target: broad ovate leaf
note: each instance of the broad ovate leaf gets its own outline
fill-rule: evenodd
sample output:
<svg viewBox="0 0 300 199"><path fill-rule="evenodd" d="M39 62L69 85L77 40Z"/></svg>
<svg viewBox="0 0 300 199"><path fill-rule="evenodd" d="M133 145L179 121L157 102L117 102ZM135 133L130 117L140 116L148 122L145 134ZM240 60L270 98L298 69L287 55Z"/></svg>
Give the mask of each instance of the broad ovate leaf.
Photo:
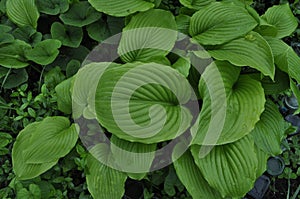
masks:
<svg viewBox="0 0 300 199"><path fill-rule="evenodd" d="M107 23L103 20L101 19L96 22L87 26L88 35L93 39L99 42L101 42L108 38L111 34Z"/></svg>
<svg viewBox="0 0 300 199"><path fill-rule="evenodd" d="M154 159L156 151L156 144L144 144L136 142L131 142L117 138L116 136L112 136L111 141L111 147L112 155L116 162L123 170L127 172L128 176L133 179L140 180L144 178L150 170L150 168Z"/></svg>
<svg viewBox="0 0 300 199"><path fill-rule="evenodd" d="M289 6L289 4L284 4L282 5L276 5L268 9L264 15L261 17L264 19L270 24L275 26L277 30L277 34L276 37L278 38L282 38L291 35L296 29L298 25L298 23L296 18L293 14Z"/></svg>
<svg viewBox="0 0 300 199"><path fill-rule="evenodd" d="M279 111L277 106L270 100L267 100L266 104L265 105L265 109L260 118L260 121L256 123L255 127L251 133L253 135L256 145L265 152L269 154L274 156L278 155L282 152L281 149L281 142L284 137L285 132L286 128L287 127L283 117L282 116Z"/></svg>
<svg viewBox="0 0 300 199"><path fill-rule="evenodd" d="M193 143L200 145L218 145L230 143L238 140L250 133L254 128L255 124L259 121L260 116L264 109L265 99L264 92L260 82L247 75L240 75L240 68L232 65L227 62L216 61L207 67L200 80L199 85L199 91L203 101L202 109L196 123L191 129L192 134L194 138Z"/></svg>
<svg viewBox="0 0 300 199"><path fill-rule="evenodd" d="M214 2L196 12L191 19L189 32L192 37L199 43L205 45L215 45L222 44L245 34L252 30L257 24L256 20L252 17L244 7L239 6L232 4L221 2Z"/></svg>
<svg viewBox="0 0 300 199"><path fill-rule="evenodd" d="M123 30L118 52L122 60L126 62L140 61L148 59L152 57L164 56L168 54L171 50L175 44L177 37L177 27L175 19L171 12L163 10L157 9L153 9L146 12L140 13L133 16L128 24Z"/></svg>
<svg viewBox="0 0 300 199"><path fill-rule="evenodd" d="M190 34L189 33L190 19L191 17L187 15L181 14L175 17L175 18L177 26L177 30L182 33L186 35Z"/></svg>
<svg viewBox="0 0 300 199"><path fill-rule="evenodd" d="M51 15L55 15L66 12L69 8L69 4L68 0L37 0L36 3L38 8L40 12Z"/></svg>
<svg viewBox="0 0 300 199"><path fill-rule="evenodd" d="M119 0L88 0L89 2L97 11L105 13L112 16L120 17L127 16L136 12L141 12L146 11L154 7L156 5L155 4L145 0L125 0L127 1Z"/></svg>
<svg viewBox="0 0 300 199"><path fill-rule="evenodd" d="M188 8L197 10L203 8L203 6L205 6L213 2L215 2L215 0L180 0L180 3L186 7Z"/></svg>
<svg viewBox="0 0 300 199"><path fill-rule="evenodd" d="M77 2L72 4L72 5L68 11L67 12L60 15L60 19L67 25L71 25L77 27L82 27L90 24L100 19L102 15L102 14L98 12L86 1L79 1Z"/></svg>
<svg viewBox="0 0 300 199"><path fill-rule="evenodd" d="M223 45L215 47L211 50L208 50L208 53L213 57L218 60L224 60L228 61L234 65L239 66L249 66L258 70L266 76L268 76L272 79L274 79L275 71L274 59L273 56L272 51L268 43L262 36L255 32L250 32L245 36L231 41Z"/></svg>
<svg viewBox="0 0 300 199"><path fill-rule="evenodd" d="M9 68L17 68L15 69L22 68L28 66L27 59L25 56L25 53L30 50L31 50L31 46L23 41L19 40L15 40L14 42L8 44L4 44L0 46L0 65Z"/></svg>
<svg viewBox="0 0 300 199"><path fill-rule="evenodd" d="M204 178L201 172L195 163L190 151L187 151L178 159L173 163L178 177L189 193L193 198L201 198L214 199L218 199L222 198L218 191L212 188Z"/></svg>
<svg viewBox="0 0 300 199"><path fill-rule="evenodd" d="M128 63L119 67L110 68L106 70L100 79L96 92L95 104L98 121L110 132L120 138L128 141L145 143L146 144L156 143L174 138L185 132L190 125L192 117L188 109L183 105L188 102L191 97L191 89L188 82L183 75L171 67L155 63L144 63L136 62L134 63Z"/></svg>
<svg viewBox="0 0 300 199"><path fill-rule="evenodd" d="M36 5L34 0L8 0L6 4L6 8L7 14L10 20L19 26L24 26L28 25L31 26L36 29L37 27L37 22L39 17L39 13Z"/></svg>
<svg viewBox="0 0 300 199"><path fill-rule="evenodd" d="M209 154L202 158L201 150L201 146L193 145L191 149L194 159L201 172L208 183L212 187L219 191L223 197L242 198L249 191L253 188L256 178L256 173L258 165L258 162L253 138L250 136L246 136L241 139L233 143L228 144L220 146L216 146L211 150Z"/></svg>
<svg viewBox="0 0 300 199"><path fill-rule="evenodd" d="M75 48L79 47L80 44L83 38L83 33L82 28L72 26L64 25L58 22L54 22L51 26L51 35L53 39L56 39L61 41L62 43L62 45Z"/></svg>
<svg viewBox="0 0 300 199"><path fill-rule="evenodd" d="M23 129L19 134L13 147L12 152L13 168L16 175L19 180L31 179L43 173L49 169L53 166L58 162L59 158L63 157L68 154L75 145L77 141L78 137L77 132L75 125L70 125L69 119L59 116L54 117L46 117L43 121L30 124Z"/></svg>
<svg viewBox="0 0 300 199"><path fill-rule="evenodd" d="M62 111L64 113L68 114L72 113L72 96L71 89L74 78L67 78L69 79L65 80L57 85L55 88L55 90L57 94L57 102L58 110Z"/></svg>
<svg viewBox="0 0 300 199"><path fill-rule="evenodd" d="M106 198L121 199L125 192L125 182L127 178L126 174L112 168L111 168L105 164L107 162L102 162L98 160L113 161L112 156L108 146L105 144L98 144L91 149L93 155L88 155L87 159L87 163L88 173L86 173L86 179L88 187L89 192L90 192L94 199L102 199ZM107 152L105 154L102 152Z"/></svg>
<svg viewBox="0 0 300 199"><path fill-rule="evenodd" d="M37 63L42 65L46 65L51 63L55 60L59 53L59 50L57 50L61 47L61 43L59 40L53 39L48 39L38 43L34 48L26 52L25 51L26 58Z"/></svg>

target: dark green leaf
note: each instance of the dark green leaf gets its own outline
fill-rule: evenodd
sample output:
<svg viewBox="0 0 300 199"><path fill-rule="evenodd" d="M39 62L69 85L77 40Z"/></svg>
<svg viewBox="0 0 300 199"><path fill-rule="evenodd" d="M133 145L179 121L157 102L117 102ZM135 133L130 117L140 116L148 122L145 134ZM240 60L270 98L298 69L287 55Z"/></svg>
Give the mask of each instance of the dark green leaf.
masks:
<svg viewBox="0 0 300 199"><path fill-rule="evenodd" d="M36 31L35 29L30 26L23 26L25 27L21 27L14 30L13 33L14 37L17 39L25 41L27 43L31 44L33 46L42 40L42 35L41 33Z"/></svg>
<svg viewBox="0 0 300 199"><path fill-rule="evenodd" d="M99 42L101 42L108 38L110 35L110 31L109 31L107 23L106 23L102 20L100 20L96 22L87 26L87 30L90 37L95 40Z"/></svg>
<svg viewBox="0 0 300 199"><path fill-rule="evenodd" d="M37 0L36 3L40 12L51 15L55 15L66 12L69 8L69 4L68 0Z"/></svg>
<svg viewBox="0 0 300 199"><path fill-rule="evenodd" d="M8 77L7 78L5 82L3 82L3 88L8 89L14 88L22 84L28 80L28 75L25 69L15 69L17 70L12 70Z"/></svg>

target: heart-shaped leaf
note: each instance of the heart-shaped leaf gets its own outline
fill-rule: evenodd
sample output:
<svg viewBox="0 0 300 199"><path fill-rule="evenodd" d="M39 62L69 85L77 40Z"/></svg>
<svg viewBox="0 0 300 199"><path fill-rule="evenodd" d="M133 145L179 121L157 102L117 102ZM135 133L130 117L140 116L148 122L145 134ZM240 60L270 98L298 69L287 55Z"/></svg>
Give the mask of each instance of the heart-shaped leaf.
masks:
<svg viewBox="0 0 300 199"><path fill-rule="evenodd" d="M188 109L182 106L188 102L191 96L191 89L187 80L180 73L168 66L154 63L142 63L136 62L134 63L128 63L119 67L112 67L106 70L100 79L96 92L95 103L97 118L101 124L110 132L122 139L129 141L150 144L172 139L183 133L190 126L192 117Z"/></svg>
<svg viewBox="0 0 300 199"><path fill-rule="evenodd" d="M125 1L121 0L88 0L91 5L97 10L100 12L106 13L106 14L118 17L128 16L129 15L139 11L142 12L154 7L155 5L152 3L148 1L144 0L129 0Z"/></svg>
<svg viewBox="0 0 300 199"><path fill-rule="evenodd" d="M22 40L26 42L27 43L31 44L33 46L42 40L42 35L41 33L36 31L35 29L30 26L24 26L19 28L18 28L14 30L12 34L13 34L16 39Z"/></svg>
<svg viewBox="0 0 300 199"><path fill-rule="evenodd" d="M232 65L227 62L216 61L207 67L200 80L199 85L199 89L200 95L203 99L202 109L195 125L191 129L192 134L194 137L193 143L200 145L217 145L230 143L240 139L251 132L254 128L255 125L264 109L265 99L263 88L259 82L246 75L240 75L240 68Z"/></svg>
<svg viewBox="0 0 300 199"><path fill-rule="evenodd" d="M257 24L256 20L252 17L244 7L238 6L234 4L225 3L221 2L216 2L210 4L204 8L201 9L194 14L191 19L189 33L195 40L201 44L206 45L213 45L222 44L245 34L252 30Z"/></svg>
<svg viewBox="0 0 300 199"><path fill-rule="evenodd" d="M60 15L60 19L65 23L63 24L71 25L77 27L82 27L90 24L100 19L102 15L102 14L98 12L86 1L81 1L74 3L66 13Z"/></svg>
<svg viewBox="0 0 300 199"><path fill-rule="evenodd" d="M58 22L54 22L51 27L51 34L53 39L56 39L61 41L62 43L62 45L75 48L79 47L80 44L83 38L83 33L82 28L72 26L64 25Z"/></svg>
<svg viewBox="0 0 300 199"><path fill-rule="evenodd" d="M271 79L274 79L275 71L274 59L272 53L272 51L266 40L256 32L251 32L244 37L233 40L223 45L217 47L211 50L207 50L211 56L218 60L226 60L237 66L249 66L256 69L260 71L265 75L271 77Z"/></svg>
<svg viewBox="0 0 300 199"><path fill-rule="evenodd" d="M59 40L53 39L48 39L38 43L34 48L26 52L25 54L28 59L33 61L37 63L42 65L46 65L51 63L55 60L59 53L58 47L59 48L61 47L61 43Z"/></svg>
<svg viewBox="0 0 300 199"><path fill-rule="evenodd" d="M108 26L108 24L104 22L104 21L100 19L100 20L94 23L87 26L87 30L90 37L95 40L99 42L101 42L108 38L110 36L110 32Z"/></svg>
<svg viewBox="0 0 300 199"><path fill-rule="evenodd" d="M28 25L31 26L36 29L37 27L37 22L39 17L39 13L34 0L8 0L6 4L6 8L7 14L10 20L16 24L20 26L24 26Z"/></svg>
<svg viewBox="0 0 300 199"><path fill-rule="evenodd" d="M152 57L164 56L168 54L175 44L177 38L176 23L174 16L170 12L162 10L157 9L153 9L146 12L140 13L133 16L128 24L123 30L118 52L122 60L126 62L131 62L139 60L139 61L148 59Z"/></svg>
<svg viewBox="0 0 300 199"><path fill-rule="evenodd" d="M37 0L36 3L38 8L40 12L51 15L55 15L66 12L69 8L69 4L68 0Z"/></svg>

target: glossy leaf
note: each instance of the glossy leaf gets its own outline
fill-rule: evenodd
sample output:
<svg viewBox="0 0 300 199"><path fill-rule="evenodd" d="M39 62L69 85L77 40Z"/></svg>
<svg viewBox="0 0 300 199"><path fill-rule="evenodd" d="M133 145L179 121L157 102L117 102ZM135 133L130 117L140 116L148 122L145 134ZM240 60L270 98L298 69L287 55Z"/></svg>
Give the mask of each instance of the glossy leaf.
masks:
<svg viewBox="0 0 300 199"><path fill-rule="evenodd" d="M39 17L39 13L34 0L8 0L6 4L6 8L7 14L10 20L16 24L20 26L24 26L28 25L31 26L36 29L37 27L37 22Z"/></svg>
<svg viewBox="0 0 300 199"><path fill-rule="evenodd" d="M191 93L191 89L187 80L180 73L168 66L154 63L143 63L136 62L134 63L128 63L119 67L108 68L101 77L96 91L95 104L97 116L100 123L110 132L120 138L129 141L135 141L147 144L155 143L172 139L183 133L189 127L192 117L188 109L183 106L190 99Z"/></svg>
<svg viewBox="0 0 300 199"><path fill-rule="evenodd" d="M157 9L151 10L133 16L127 26L123 30L118 52L124 62L128 62L139 61L151 58L157 56L164 56L168 54L175 44L177 38L176 23L175 19L171 12Z"/></svg>
<svg viewBox="0 0 300 199"><path fill-rule="evenodd" d="M38 43L33 49L26 52L25 54L28 59L33 61L37 63L42 65L46 65L51 63L55 60L59 53L58 47L59 48L61 47L61 43L59 40L53 39L49 39Z"/></svg>
<svg viewBox="0 0 300 199"><path fill-rule="evenodd" d="M88 155L87 160L87 167L89 172L86 174L86 178L88 189L94 199L112 198L116 199L120 198L124 195L125 191L125 182L127 178L126 174L119 171L111 168L107 166L98 160L94 157L92 155ZM109 147L104 144L100 144L95 146L92 150L97 150L102 152L106 150L101 148ZM107 152L106 154L99 154L109 162L112 158L111 153ZM106 151L110 151L107 148Z"/></svg>
<svg viewBox="0 0 300 199"><path fill-rule="evenodd" d="M187 151L176 161L173 163L178 177L183 184L186 188L190 195L194 198L218 199L222 198L218 191L212 188L204 178L201 172L195 163L190 151Z"/></svg>
<svg viewBox="0 0 300 199"><path fill-rule="evenodd" d="M277 30L277 34L276 37L278 38L282 38L291 35L296 29L298 25L298 23L291 10L289 6L289 4L285 4L281 5L276 5L268 9L264 15L261 17L264 19L270 24L275 26Z"/></svg>
<svg viewBox="0 0 300 199"><path fill-rule="evenodd" d="M180 3L186 7L188 8L197 10L203 8L203 6L205 6L213 2L215 2L215 0L180 0Z"/></svg>
<svg viewBox="0 0 300 199"><path fill-rule="evenodd" d="M256 178L256 171L258 166L258 162L255 149L254 141L251 136L245 136L245 137L235 142L225 145L219 146L215 146L210 153L203 158L199 156L200 146L195 145L191 147L192 154L194 158L196 163L203 175L210 185L221 193L222 197L226 197L241 198L249 191L253 188Z"/></svg>
<svg viewBox="0 0 300 199"><path fill-rule="evenodd" d="M152 3L148 1L144 0L129 0L125 1L121 0L89 0L89 2L97 11L105 13L112 16L120 17L127 16L134 13L139 11L141 12L146 11L156 6Z"/></svg>
<svg viewBox="0 0 300 199"><path fill-rule="evenodd" d="M72 111L72 99L71 90L71 86L73 82L72 82L74 78L70 78L66 80L65 80L59 84L55 87L55 90L57 94L57 102L58 110L62 111L63 113L70 114Z"/></svg>
<svg viewBox="0 0 300 199"><path fill-rule="evenodd" d="M272 51L266 40L256 32L251 32L244 37L236 39L225 44L217 47L211 50L208 50L208 53L213 57L218 60L226 60L237 66L249 66L258 70L262 72L266 76L268 76L274 79L275 71L274 59L272 53Z"/></svg>
<svg viewBox="0 0 300 199"><path fill-rule="evenodd" d="M54 22L51 27L51 34L53 39L56 39L61 41L62 43L62 45L75 48L79 47L80 44L83 38L83 33L82 28L65 25L62 24L58 22Z"/></svg>
<svg viewBox="0 0 300 199"><path fill-rule="evenodd" d="M25 57L25 53L32 48L31 47L29 44L19 40L15 40L13 43L5 44L0 46L0 65L9 68L22 68L28 66L27 60Z"/></svg>
<svg viewBox="0 0 300 199"><path fill-rule="evenodd" d="M40 12L51 15L55 15L66 12L69 8L69 4L68 0L37 0L36 3L38 8Z"/></svg>
<svg viewBox="0 0 300 199"><path fill-rule="evenodd" d="M77 27L82 27L90 24L100 19L102 15L98 12L86 1L79 1L79 2L72 4L72 5L69 10L65 13L60 15L60 19L67 25L71 25Z"/></svg>
<svg viewBox="0 0 300 199"><path fill-rule="evenodd" d="M213 45L222 44L236 38L246 34L254 28L257 24L256 20L251 16L245 8L238 6L234 4L230 4L221 2L216 2L210 4L204 8L199 10L193 15L191 19L189 32L192 37L199 43L205 45Z"/></svg>
<svg viewBox="0 0 300 199"><path fill-rule="evenodd" d="M222 62L218 61L208 66L202 76L199 83L199 91L203 101L202 109L195 125L191 129L192 134L194 137L193 143L200 145L218 145L230 143L238 140L250 133L254 128L255 125L264 109L265 99L263 89L260 83L247 75L240 75L240 68L232 65L227 62Z"/></svg>
<svg viewBox="0 0 300 199"><path fill-rule="evenodd" d="M24 129L20 132L13 147L12 152L13 169L18 179L21 180L31 179L43 173L55 165L58 161L58 159L66 155L73 148L76 143L78 135L74 125L70 127L70 123L67 118L58 116L56 117L49 117L40 122L35 122L30 124Z"/></svg>

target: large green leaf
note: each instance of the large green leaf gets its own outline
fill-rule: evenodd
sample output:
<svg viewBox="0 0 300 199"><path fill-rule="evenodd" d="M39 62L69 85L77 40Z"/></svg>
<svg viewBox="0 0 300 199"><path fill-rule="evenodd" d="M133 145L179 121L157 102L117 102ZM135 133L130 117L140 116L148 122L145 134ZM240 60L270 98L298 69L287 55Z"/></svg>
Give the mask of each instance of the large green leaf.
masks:
<svg viewBox="0 0 300 199"><path fill-rule="evenodd" d="M289 74L289 76L293 78L298 82L300 82L300 59L299 57L290 46L285 43L281 40L276 38L269 37L265 37L267 41L271 47L273 55L274 55L275 61L276 66L281 70Z"/></svg>
<svg viewBox="0 0 300 199"><path fill-rule="evenodd" d="M191 17L187 15L179 14L181 15L176 16L175 18L177 26L178 31L185 34L186 35L190 34L189 33L190 19Z"/></svg>
<svg viewBox="0 0 300 199"><path fill-rule="evenodd" d="M178 160L174 162L174 166L177 175L180 180L186 188L189 193L194 199L198 198L217 199L222 198L219 192L211 187L210 186L203 176L199 169L195 163L191 154L190 151L186 151Z"/></svg>
<svg viewBox="0 0 300 199"><path fill-rule="evenodd" d="M36 3L40 12L51 15L55 15L66 12L69 8L69 4L68 0L37 0Z"/></svg>
<svg viewBox="0 0 300 199"><path fill-rule="evenodd" d="M32 48L31 47L29 44L19 40L15 40L13 43L5 44L0 46L0 65L9 68L22 68L28 66L27 60L25 57L25 53Z"/></svg>
<svg viewBox="0 0 300 199"><path fill-rule="evenodd" d="M198 11L192 16L189 30L190 34L195 40L201 44L206 45L211 45L222 44L245 34L252 30L257 24L256 20L252 17L244 7L238 6L234 4L230 4L221 2L212 3Z"/></svg>
<svg viewBox="0 0 300 199"><path fill-rule="evenodd" d="M16 24L20 26L24 26L28 25L34 27L32 28L37 28L37 22L39 17L39 13L34 0L8 0L6 4L6 8L7 14L10 20Z"/></svg>
<svg viewBox="0 0 300 199"><path fill-rule="evenodd" d="M284 136L286 128L286 124L276 105L270 100L267 100L267 101L265 105L265 109L261 116L260 121L256 123L255 127L251 133L253 135L256 145L265 152L269 154L274 156L278 155L282 152L281 149L281 142Z"/></svg>
<svg viewBox="0 0 300 199"><path fill-rule="evenodd" d="M62 45L75 48L79 47L80 44L83 38L83 33L82 28L72 26L64 25L58 22L54 22L51 26L51 34L53 39L57 39L61 41L62 43Z"/></svg>
<svg viewBox="0 0 300 199"><path fill-rule="evenodd" d="M203 8L203 6L205 6L213 2L215 2L215 0L179 0L181 4L188 8L197 10Z"/></svg>
<svg viewBox="0 0 300 199"><path fill-rule="evenodd" d="M222 197L242 198L247 192L253 188L256 178L256 173L258 165L258 162L255 149L254 141L251 136L245 136L245 137L233 143L228 144L220 146L216 146L211 150L209 154L204 157L200 156L201 147L197 145L193 145L191 149L194 159L197 165L202 173L204 177L210 185L221 193Z"/></svg>
<svg viewBox="0 0 300 199"><path fill-rule="evenodd" d="M277 28L277 33L276 37L278 38L282 38L291 35L296 29L298 25L298 23L296 17L295 17L290 9L289 4L284 4L282 5L276 5L268 9L264 15L261 17L264 19L270 24L273 25Z"/></svg>
<svg viewBox="0 0 300 199"><path fill-rule="evenodd" d="M140 180L144 178L150 170L150 168L154 159L156 151L156 144L144 144L136 142L131 142L120 139L115 136L112 136L111 141L111 147L112 155L116 162L120 167L124 171L128 173L128 176L134 179Z"/></svg>
<svg viewBox="0 0 300 199"><path fill-rule="evenodd" d="M81 1L74 3L66 13L60 15L60 19L64 22L64 24L70 25L78 27L82 27L90 24L100 19L102 15L102 14L98 12L86 1Z"/></svg>
<svg viewBox="0 0 300 199"><path fill-rule="evenodd" d="M55 90L57 94L57 102L58 110L59 110L67 114L70 114L72 111L72 99L71 88L74 78L67 78L69 79L65 80L59 84L55 87Z"/></svg>
<svg viewBox="0 0 300 199"><path fill-rule="evenodd" d="M104 199L108 198L117 199L121 199L125 192L125 182L127 178L126 174L119 171L111 168L102 163L97 159L108 161L112 161L112 156L109 150L109 147L105 144L99 144L90 149L96 151L92 153L96 158L89 154L87 158L87 163L88 173L86 173L86 179L88 187L89 192L90 192L94 199Z"/></svg>
<svg viewBox="0 0 300 199"><path fill-rule="evenodd" d="M191 129L192 134L194 137L193 143L200 145L219 145L233 142L240 139L251 132L264 109L265 97L261 84L247 75L240 75L240 68L233 66L227 62L222 62L218 61L208 66L202 76L199 83L199 91L203 101L202 109L195 125Z"/></svg>
<svg viewBox="0 0 300 199"><path fill-rule="evenodd" d="M135 141L147 144L159 142L172 139L183 133L190 125L192 117L188 109L182 106L188 102L191 96L191 89L187 80L180 73L168 66L154 63L144 63L136 62L134 63L128 63L119 67L110 68L106 70L99 81L95 97L95 104L98 121L109 131L120 138L129 141Z"/></svg>
<svg viewBox="0 0 300 199"><path fill-rule="evenodd" d="M43 121L30 124L24 129L20 132L14 144L12 152L13 166L14 171L19 180L31 179L41 174L49 169L53 166L58 162L59 158L63 157L68 154L75 145L78 137L75 125L70 126L70 123L68 119L63 117L58 116L56 117L46 117Z"/></svg>
<svg viewBox="0 0 300 199"><path fill-rule="evenodd" d="M249 66L256 69L260 71L265 75L271 77L273 80L275 73L275 69L274 60L271 49L266 40L256 32L251 32L244 37L236 39L225 44L212 49L213 50L208 50L209 54L213 57L218 60L226 60L237 66Z"/></svg>
<svg viewBox="0 0 300 199"><path fill-rule="evenodd" d="M13 34L12 36L10 33L1 33L0 31L1 36L0 34L0 45L5 44L12 43L14 40Z"/></svg>
<svg viewBox="0 0 300 199"><path fill-rule="evenodd" d="M119 0L88 0L91 5L97 10L100 12L103 12L109 15L120 17L129 15L139 11L142 12L154 7L155 5L152 3L148 1L142 0L125 0L127 1Z"/></svg>
<svg viewBox="0 0 300 199"><path fill-rule="evenodd" d="M101 76L108 66L112 67L115 66L119 66L118 64L105 62L99 63L91 63L81 68L76 75L74 81L74 85L72 91L72 97L73 117L76 119L82 116L88 119L96 119L95 104L95 95L98 82Z"/></svg>
<svg viewBox="0 0 300 199"><path fill-rule="evenodd" d="M35 62L42 65L46 65L51 63L55 60L59 53L58 47L59 48L61 47L61 43L59 40L53 39L48 39L38 43L34 48L26 52L25 51L26 58Z"/></svg>
<svg viewBox="0 0 300 199"><path fill-rule="evenodd" d="M157 56L163 56L167 55L174 45L177 38L177 27L175 19L171 12L157 9L153 9L146 12L140 13L133 16L128 24L123 30L118 52L121 57L123 61L128 62L145 60Z"/></svg>

